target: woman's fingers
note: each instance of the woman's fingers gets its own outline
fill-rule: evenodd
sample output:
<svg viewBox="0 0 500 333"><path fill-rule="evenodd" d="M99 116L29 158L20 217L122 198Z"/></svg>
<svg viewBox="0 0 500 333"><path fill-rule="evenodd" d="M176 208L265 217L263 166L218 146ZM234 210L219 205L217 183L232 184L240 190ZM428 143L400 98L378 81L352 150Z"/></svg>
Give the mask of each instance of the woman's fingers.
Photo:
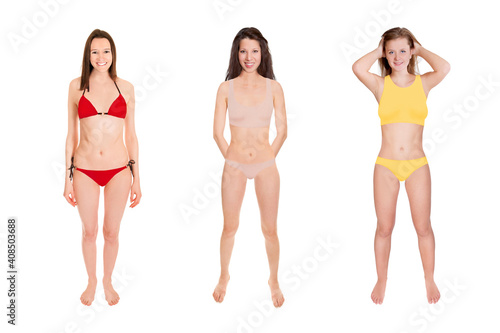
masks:
<svg viewBox="0 0 500 333"><path fill-rule="evenodd" d="M129 207L133 208L136 205L135 200L137 199L137 195L136 195L135 191L132 190L131 192L130 199L131 205Z"/></svg>
<svg viewBox="0 0 500 333"><path fill-rule="evenodd" d="M131 197L130 199L131 203L130 207L132 208L138 205L140 201L141 197L142 196L140 192L138 193L134 192L136 191L131 191Z"/></svg>
<svg viewBox="0 0 500 333"><path fill-rule="evenodd" d="M72 192L68 192L70 193L64 195L64 196L70 205L71 204L74 208L76 205L76 201L74 197L74 194Z"/></svg>
<svg viewBox="0 0 500 333"><path fill-rule="evenodd" d="M131 187L130 198L131 205L129 207L133 208L134 207L138 205L142 196L141 189L140 191L140 186L138 183L134 183Z"/></svg>

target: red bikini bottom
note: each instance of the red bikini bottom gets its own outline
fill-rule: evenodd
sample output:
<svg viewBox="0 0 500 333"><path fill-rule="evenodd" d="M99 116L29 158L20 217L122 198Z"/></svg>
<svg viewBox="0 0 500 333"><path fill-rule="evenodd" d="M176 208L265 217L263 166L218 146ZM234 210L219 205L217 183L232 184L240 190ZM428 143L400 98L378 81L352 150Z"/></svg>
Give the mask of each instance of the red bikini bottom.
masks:
<svg viewBox="0 0 500 333"><path fill-rule="evenodd" d="M99 186L106 186L109 181L119 172L129 167L133 177L132 164L136 164L134 160L130 160L127 165L118 168L106 170L90 170L78 168L73 165L73 156L71 160L70 173L70 179L74 178L73 177L73 168L83 173L96 182Z"/></svg>
<svg viewBox="0 0 500 333"><path fill-rule="evenodd" d="M78 168L74 168L77 170L85 174L97 183L98 185L103 186L107 185L108 182L119 172L128 167L124 166L119 168L107 170L89 170Z"/></svg>

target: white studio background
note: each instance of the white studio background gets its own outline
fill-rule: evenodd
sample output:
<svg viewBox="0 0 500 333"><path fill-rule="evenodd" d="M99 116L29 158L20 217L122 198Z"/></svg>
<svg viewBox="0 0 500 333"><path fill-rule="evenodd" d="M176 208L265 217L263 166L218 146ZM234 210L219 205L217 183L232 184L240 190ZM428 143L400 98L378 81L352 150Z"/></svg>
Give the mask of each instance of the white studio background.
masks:
<svg viewBox="0 0 500 333"><path fill-rule="evenodd" d="M134 330L169 332L391 332L395 333L484 331L493 329L499 308L498 226L499 178L495 172L498 165L500 73L497 58L500 48L496 39L500 24L491 1L369 0L352 2L336 1L197 0L185 1L94 1L32 0L2 3L0 13L2 79L0 83L2 110L0 117L1 186L0 197L2 225L10 215L19 217L19 265L18 332L98 332ZM122 222L119 253L115 269L115 287L120 293L120 303L112 307L103 304L101 285L95 302L89 309L78 302L87 280L80 245L81 231L79 215L63 198L67 117L67 93L69 82L80 75L83 46L90 32L97 27L110 33L116 42L118 75L134 84L137 93L136 126L139 141L142 201L136 209L127 208ZM383 306L373 305L369 296L376 281L373 242L376 220L373 206L372 181L374 164L381 142L376 100L352 73L351 63L377 46L382 32L397 25L410 28L422 45L450 62L452 71L430 94L424 138L433 181L432 218L436 241L436 281L443 297L436 306L427 305L423 274L406 194L402 183L394 233L386 297ZM287 139L276 160L281 177L279 232L281 245L280 278L286 301L279 311L269 307L268 269L253 182L249 180L231 264L231 281L223 304L214 303L211 295L219 276L219 243L222 226L220 179L224 161L212 137L214 104L218 86L224 79L234 34L247 25L259 28L270 44L276 77L285 91L289 130ZM6 228L0 230L0 258L5 259ZM98 237L98 274L102 275L102 231ZM14 331L2 311L1 331ZM2 304L6 304L7 280L0 282ZM21 44L13 45L12 37L25 38ZM430 69L424 61L420 62L422 73Z"/></svg>

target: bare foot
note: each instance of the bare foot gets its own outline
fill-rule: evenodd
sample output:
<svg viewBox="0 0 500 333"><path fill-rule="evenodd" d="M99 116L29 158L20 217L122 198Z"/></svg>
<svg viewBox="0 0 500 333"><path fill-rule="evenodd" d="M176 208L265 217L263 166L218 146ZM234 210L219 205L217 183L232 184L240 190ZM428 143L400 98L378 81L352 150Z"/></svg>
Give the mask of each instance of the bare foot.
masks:
<svg viewBox="0 0 500 333"><path fill-rule="evenodd" d="M227 285L230 279L229 274L227 277L221 275L221 276L217 285L213 293L213 297L215 301L221 303L224 299L226 292Z"/></svg>
<svg viewBox="0 0 500 333"><path fill-rule="evenodd" d="M275 307L277 308L282 306L284 302L284 297L282 292L279 286L279 283L276 281L271 282L269 279L268 283L270 287L272 300Z"/></svg>
<svg viewBox="0 0 500 333"><path fill-rule="evenodd" d="M89 306L91 305L94 299L97 284L97 280L96 278L92 279L89 278L88 283L88 285L86 289L82 294L80 298L81 301L83 305Z"/></svg>
<svg viewBox="0 0 500 333"><path fill-rule="evenodd" d="M376 284L372 292L371 297L372 301L376 304L382 304L383 300L384 300L386 285L387 280L385 279L379 279Z"/></svg>
<svg viewBox="0 0 500 333"><path fill-rule="evenodd" d="M104 282L104 280L103 279L103 284L105 296L106 301L107 301L110 306L115 305L118 303L120 298L118 294L114 289L111 283L111 281Z"/></svg>
<svg viewBox="0 0 500 333"><path fill-rule="evenodd" d="M439 301L440 297L440 293L433 279L426 279L426 286L428 302L431 304L436 303Z"/></svg>

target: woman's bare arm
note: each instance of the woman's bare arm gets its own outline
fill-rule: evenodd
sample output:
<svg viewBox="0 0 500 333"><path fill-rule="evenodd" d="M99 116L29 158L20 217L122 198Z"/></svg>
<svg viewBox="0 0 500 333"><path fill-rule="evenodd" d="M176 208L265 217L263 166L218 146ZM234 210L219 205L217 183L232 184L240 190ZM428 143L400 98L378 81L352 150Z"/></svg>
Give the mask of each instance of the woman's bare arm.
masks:
<svg viewBox="0 0 500 333"><path fill-rule="evenodd" d="M451 68L450 64L445 60L439 56L426 49L416 42L413 51L414 55L422 57L432 67L433 71L421 75L422 82L426 95L434 87L441 82L444 78L449 72Z"/></svg>
<svg viewBox="0 0 500 333"><path fill-rule="evenodd" d="M358 78L375 96L378 100L378 96L381 91L383 87L383 83L384 79L380 76L369 72L370 69L373 65L379 58L383 57L383 38L376 49L370 52L359 59L353 64L352 69L354 73Z"/></svg>
<svg viewBox="0 0 500 333"><path fill-rule="evenodd" d="M70 179L70 172L69 168L72 163L71 161L78 145L79 136L78 129L78 111L77 98L79 90L79 86L80 78L72 80L69 86L68 99L68 131L66 140L65 157L66 172L65 175L65 189L63 194L66 199L73 207L77 204L74 196L72 183Z"/></svg>
<svg viewBox="0 0 500 333"><path fill-rule="evenodd" d="M214 123L213 136L223 156L225 157L228 149L228 144L224 137L224 131L226 119L227 104L227 100L229 88L229 84L227 80L220 85L217 93L216 100L214 119Z"/></svg>
<svg viewBox="0 0 500 333"><path fill-rule="evenodd" d="M273 100L274 107L275 113L275 122L277 134L271 146L274 152L275 156L277 155L287 137L287 121L285 105L284 94L281 86L278 82L273 80L272 82Z"/></svg>
<svg viewBox="0 0 500 333"><path fill-rule="evenodd" d="M134 160L135 163L131 165L133 176L133 181L130 194L131 207L138 205L141 199L142 195L140 187L139 164L139 154L138 141L135 128L135 92L132 84L124 80L120 80L123 88L125 88L125 92L129 97L127 104L127 114L125 120L125 142L130 160Z"/></svg>

